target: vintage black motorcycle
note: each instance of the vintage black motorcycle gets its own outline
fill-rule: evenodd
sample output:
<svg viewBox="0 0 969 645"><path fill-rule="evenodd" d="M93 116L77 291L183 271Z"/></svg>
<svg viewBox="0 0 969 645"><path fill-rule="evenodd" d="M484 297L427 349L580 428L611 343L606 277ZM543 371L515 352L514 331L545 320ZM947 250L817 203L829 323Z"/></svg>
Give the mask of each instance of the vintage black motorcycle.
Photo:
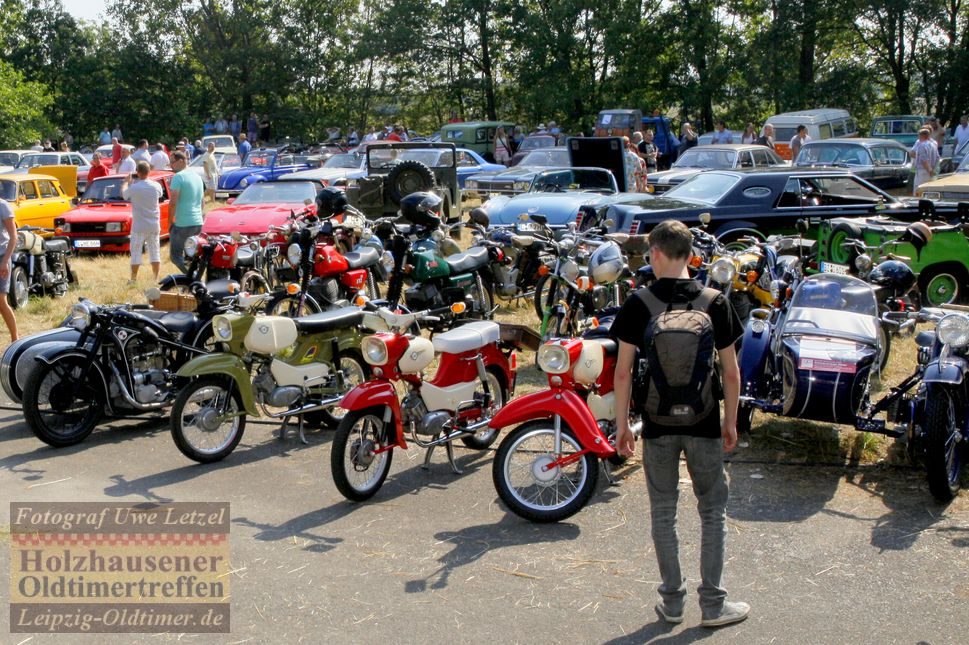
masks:
<svg viewBox="0 0 969 645"><path fill-rule="evenodd" d="M40 236L39 232L54 232L49 229L27 226L17 230L16 248L13 255L8 300L13 308L18 309L26 306L30 294L51 295L57 297L65 295L70 284L75 284L77 279L69 264L70 240L65 237L51 237L46 239Z"/></svg>
<svg viewBox="0 0 969 645"><path fill-rule="evenodd" d="M174 374L180 366L193 356L214 349L211 320L214 315L228 310L229 305L213 298L200 282L192 287L198 305L198 313L140 310L127 305L101 306L83 299L73 306L67 324L78 333L75 343L55 342L35 355L22 390L23 409L26 421L38 438L54 447L70 446L84 440L93 430L103 415L135 414L163 409L171 404L177 389Z"/></svg>

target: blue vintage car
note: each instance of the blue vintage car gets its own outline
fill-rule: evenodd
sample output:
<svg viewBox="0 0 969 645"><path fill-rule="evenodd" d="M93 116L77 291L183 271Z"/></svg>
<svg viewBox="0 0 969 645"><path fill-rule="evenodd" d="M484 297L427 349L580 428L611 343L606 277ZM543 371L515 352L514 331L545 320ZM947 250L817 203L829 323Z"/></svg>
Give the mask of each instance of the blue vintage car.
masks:
<svg viewBox="0 0 969 645"><path fill-rule="evenodd" d="M218 188L216 192L216 198L223 199L239 195L251 184L263 181L274 180L284 175L297 171L309 169L314 166L307 155L298 155L287 151L268 148L261 148L250 151L241 167L229 171L219 177Z"/></svg>
<svg viewBox="0 0 969 645"><path fill-rule="evenodd" d="M536 174L530 183L528 192L512 196L504 195L497 196L484 203L482 207L487 213L492 227L512 226L518 223L522 215L544 215L552 228L564 227L575 221L583 206L597 208L614 203L641 203L654 198L644 193L619 193L615 179L610 171L600 168L568 168L546 169Z"/></svg>
<svg viewBox="0 0 969 645"><path fill-rule="evenodd" d="M464 185L467 197L479 197L483 199L496 195L512 195L529 191L529 186L536 175L550 168L559 168L571 165L568 149L564 147L541 148L530 151L517 166L498 172L482 172L469 177Z"/></svg>

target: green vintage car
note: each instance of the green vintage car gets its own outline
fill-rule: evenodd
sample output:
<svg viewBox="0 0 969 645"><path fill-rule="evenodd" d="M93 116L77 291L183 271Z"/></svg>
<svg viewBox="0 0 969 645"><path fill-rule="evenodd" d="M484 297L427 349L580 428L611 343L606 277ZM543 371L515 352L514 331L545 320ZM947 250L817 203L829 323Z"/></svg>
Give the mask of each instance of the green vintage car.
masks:
<svg viewBox="0 0 969 645"><path fill-rule="evenodd" d="M938 221L926 221L933 233L932 240L920 251L907 241L887 250L906 259L906 263L919 275L918 286L925 305L935 306L955 302L965 302L969 293L969 226ZM853 247L844 244L850 238L862 240L866 246L874 247L902 236L909 224L888 217L878 216L863 218L836 218L821 221L817 233L818 268L823 271L846 274L855 272L853 264L858 253Z"/></svg>

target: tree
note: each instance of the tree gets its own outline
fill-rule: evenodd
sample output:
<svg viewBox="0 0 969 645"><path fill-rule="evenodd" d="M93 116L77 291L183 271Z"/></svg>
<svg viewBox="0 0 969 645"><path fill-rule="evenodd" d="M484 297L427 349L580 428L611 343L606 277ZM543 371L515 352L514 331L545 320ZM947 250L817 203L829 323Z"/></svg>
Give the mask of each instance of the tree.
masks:
<svg viewBox="0 0 969 645"><path fill-rule="evenodd" d="M41 83L28 81L9 63L0 60L0 145L9 148L19 148L40 139L53 129L45 115L45 111L52 103L51 96Z"/></svg>

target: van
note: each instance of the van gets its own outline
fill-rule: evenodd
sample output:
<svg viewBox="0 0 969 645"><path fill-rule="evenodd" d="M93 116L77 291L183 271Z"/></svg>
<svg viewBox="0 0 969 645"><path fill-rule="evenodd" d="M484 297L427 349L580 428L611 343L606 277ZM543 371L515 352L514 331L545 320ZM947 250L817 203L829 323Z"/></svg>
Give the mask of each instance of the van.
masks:
<svg viewBox="0 0 969 645"><path fill-rule="evenodd" d="M769 118L765 123L774 126L775 152L784 159L791 160L790 142L797 133L797 126L802 125L807 126L807 133L812 140L830 139L835 137L842 138L859 136L856 121L847 110L824 108L782 113Z"/></svg>
<svg viewBox="0 0 969 645"><path fill-rule="evenodd" d="M507 136L511 139L515 125L513 122L493 121L477 121L475 122L462 122L445 124L441 129L441 141L453 143L458 147L469 149L481 155L490 162L494 162L494 137L498 127L503 127Z"/></svg>
<svg viewBox="0 0 969 645"><path fill-rule="evenodd" d="M632 134L637 131L642 131L642 111L633 109L613 109L599 111L594 132L596 137L624 136L632 138Z"/></svg>

